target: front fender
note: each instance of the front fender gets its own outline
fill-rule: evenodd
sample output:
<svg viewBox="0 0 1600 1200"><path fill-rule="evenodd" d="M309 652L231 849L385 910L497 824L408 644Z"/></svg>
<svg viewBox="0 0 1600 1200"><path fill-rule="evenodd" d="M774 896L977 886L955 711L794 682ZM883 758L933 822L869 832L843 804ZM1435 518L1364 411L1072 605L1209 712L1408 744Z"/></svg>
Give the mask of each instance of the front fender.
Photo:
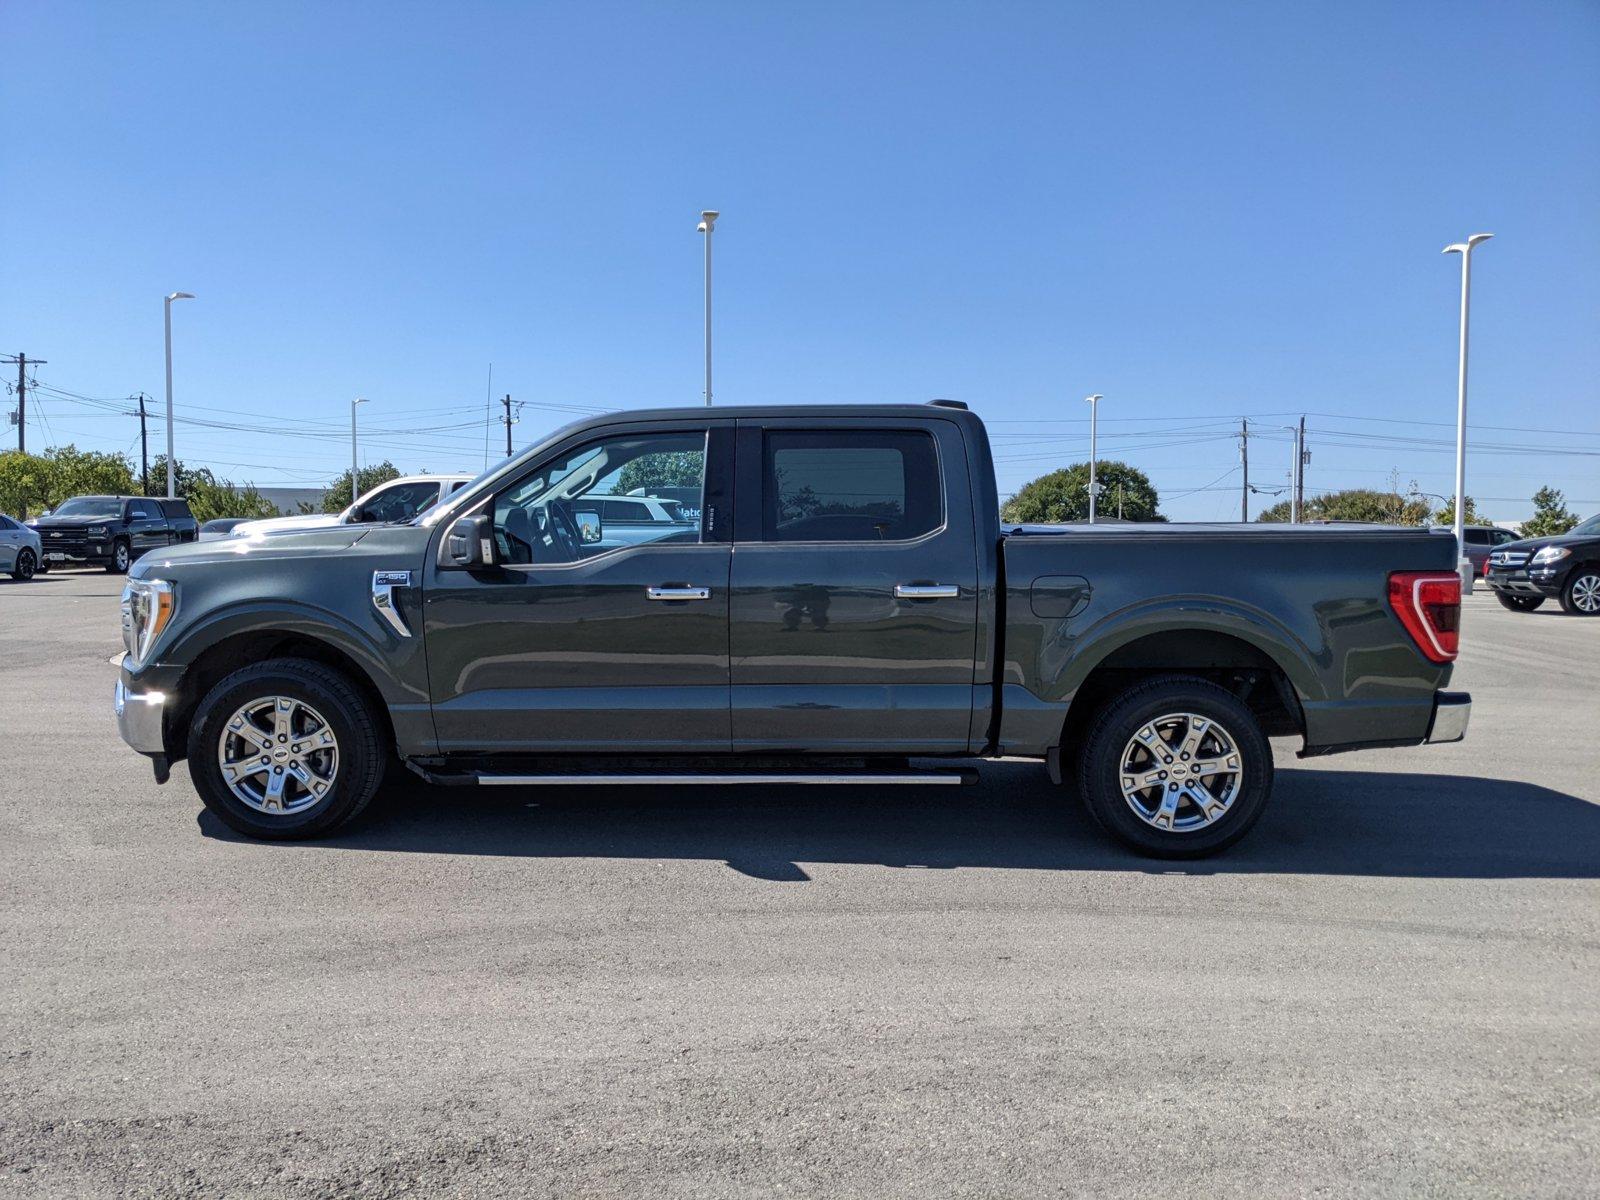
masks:
<svg viewBox="0 0 1600 1200"><path fill-rule="evenodd" d="M144 670L184 671L214 647L241 635L268 634L302 638L328 645L356 663L389 706L429 703L420 625L420 605L410 625L417 631L413 637L403 638L375 618L360 625L343 613L314 604L278 601L241 601L207 612L192 624L183 626L169 644L159 647L155 661Z"/></svg>

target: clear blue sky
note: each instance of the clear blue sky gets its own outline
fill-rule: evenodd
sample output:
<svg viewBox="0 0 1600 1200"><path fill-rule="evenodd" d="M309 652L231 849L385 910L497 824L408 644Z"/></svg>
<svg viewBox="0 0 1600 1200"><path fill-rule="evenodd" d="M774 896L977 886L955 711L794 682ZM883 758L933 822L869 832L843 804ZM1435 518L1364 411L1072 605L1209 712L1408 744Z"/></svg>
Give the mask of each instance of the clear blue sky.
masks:
<svg viewBox="0 0 1600 1200"><path fill-rule="evenodd" d="M481 468L486 371L519 401L598 408L698 402L701 395L701 207L723 210L717 236L717 400L728 403L964 399L992 422L1005 492L1042 470L1087 456L1086 393L1103 392L1102 451L1149 470L1177 519L1237 514L1237 449L1226 422L1243 414L1317 414L1308 487L1382 486L1392 468L1434 493L1451 490L1458 268L1440 247L1481 229L1498 235L1474 260L1473 424L1566 432L1477 431L1479 441L1552 452L1474 451L1468 486L1494 518L1524 517L1532 490L1549 481L1587 514L1600 505L1600 4L1570 3L1196 4L132 5L11 0L1 8L0 351L46 358L39 381L88 398L162 393L161 295L179 288L199 295L175 308L179 415L249 428L180 425L179 456L264 485L327 479L348 461L348 399L367 395L365 459L390 456L403 468ZM42 393L28 442L128 450L137 421ZM1253 475L1281 486L1290 447L1265 438L1252 444ZM527 407L515 431L519 446L573 413Z"/></svg>

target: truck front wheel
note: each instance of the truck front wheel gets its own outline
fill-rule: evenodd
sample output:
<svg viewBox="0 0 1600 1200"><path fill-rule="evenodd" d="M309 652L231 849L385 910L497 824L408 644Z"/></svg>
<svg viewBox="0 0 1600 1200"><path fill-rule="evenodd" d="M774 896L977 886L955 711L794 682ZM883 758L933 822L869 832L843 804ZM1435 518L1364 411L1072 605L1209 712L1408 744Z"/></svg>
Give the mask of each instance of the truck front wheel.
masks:
<svg viewBox="0 0 1600 1200"><path fill-rule="evenodd" d="M188 758L192 780L205 806L232 829L252 837L273 840L303 839L324 834L356 816L372 798L384 773L386 758L370 704L343 674L317 662L282 657L243 668L222 679L203 697L190 724Z"/></svg>
<svg viewBox="0 0 1600 1200"><path fill-rule="evenodd" d="M1142 854L1171 859L1197 858L1220 851L1243 837L1262 813L1273 785L1272 749L1252 711L1231 693L1207 680L1165 675L1134 686L1111 698L1092 721L1078 757L1076 779L1079 793L1093 817L1110 833Z"/></svg>

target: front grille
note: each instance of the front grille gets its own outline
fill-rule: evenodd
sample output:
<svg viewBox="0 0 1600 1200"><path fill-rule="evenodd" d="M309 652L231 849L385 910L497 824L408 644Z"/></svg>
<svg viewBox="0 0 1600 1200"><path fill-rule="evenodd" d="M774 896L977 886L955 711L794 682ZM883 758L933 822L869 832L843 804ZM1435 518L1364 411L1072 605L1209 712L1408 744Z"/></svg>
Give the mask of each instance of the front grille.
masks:
<svg viewBox="0 0 1600 1200"><path fill-rule="evenodd" d="M44 552L58 552L76 554L82 554L86 552L88 541L86 532L82 530L56 530L47 529L39 531Z"/></svg>
<svg viewBox="0 0 1600 1200"><path fill-rule="evenodd" d="M1490 563L1496 567L1518 567L1524 565L1531 556L1529 552L1513 551L1496 551L1490 555Z"/></svg>

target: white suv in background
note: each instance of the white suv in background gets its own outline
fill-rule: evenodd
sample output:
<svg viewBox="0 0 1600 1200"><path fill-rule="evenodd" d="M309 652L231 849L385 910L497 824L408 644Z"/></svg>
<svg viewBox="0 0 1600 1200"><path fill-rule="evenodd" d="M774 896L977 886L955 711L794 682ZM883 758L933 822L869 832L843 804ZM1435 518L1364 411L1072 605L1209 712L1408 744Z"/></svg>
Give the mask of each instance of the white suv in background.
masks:
<svg viewBox="0 0 1600 1200"><path fill-rule="evenodd" d="M457 490L475 476L462 474L403 476L378 485L340 513L316 514L248 521L235 526L228 536L247 537L332 527L344 524L377 523L407 520Z"/></svg>

